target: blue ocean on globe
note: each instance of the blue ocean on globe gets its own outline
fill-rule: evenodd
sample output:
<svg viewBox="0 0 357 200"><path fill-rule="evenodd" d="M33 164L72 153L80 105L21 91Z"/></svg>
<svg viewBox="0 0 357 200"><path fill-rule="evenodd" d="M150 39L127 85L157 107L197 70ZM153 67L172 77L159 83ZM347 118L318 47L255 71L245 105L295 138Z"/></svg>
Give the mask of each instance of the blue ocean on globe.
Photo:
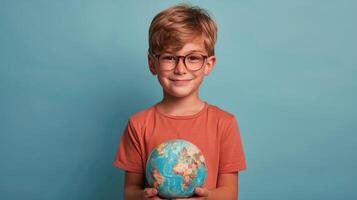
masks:
<svg viewBox="0 0 357 200"><path fill-rule="evenodd" d="M178 139L176 140L169 140L162 143L153 149L146 163L146 179L150 186L156 188L158 191L159 196L166 198L191 197L194 193L194 189L203 185L206 177L206 165L205 160L200 150L193 144L185 140Z"/></svg>

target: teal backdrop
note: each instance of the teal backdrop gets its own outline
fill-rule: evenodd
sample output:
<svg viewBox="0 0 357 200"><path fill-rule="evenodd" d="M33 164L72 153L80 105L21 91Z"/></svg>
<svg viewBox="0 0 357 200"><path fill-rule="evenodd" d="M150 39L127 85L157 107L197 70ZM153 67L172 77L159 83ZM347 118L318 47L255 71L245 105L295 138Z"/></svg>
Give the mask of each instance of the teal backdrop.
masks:
<svg viewBox="0 0 357 200"><path fill-rule="evenodd" d="M121 199L123 192L123 171L111 166L119 140L129 115L155 104L162 96L161 88L157 80L148 70L146 56L148 46L147 35L149 25L156 12L180 2L152 0L146 1L90 0L0 0L0 199L57 200L67 199L86 200ZM356 153L357 141L356 131L357 127L357 38L357 0L238 0L234 1L189 1L194 5L198 5L209 10L218 23L219 30L216 51L217 61L216 68L204 81L200 91L201 98L234 114L237 118L241 131L248 169L239 175L239 200L293 200L308 199L315 200L356 199L357 159Z"/></svg>

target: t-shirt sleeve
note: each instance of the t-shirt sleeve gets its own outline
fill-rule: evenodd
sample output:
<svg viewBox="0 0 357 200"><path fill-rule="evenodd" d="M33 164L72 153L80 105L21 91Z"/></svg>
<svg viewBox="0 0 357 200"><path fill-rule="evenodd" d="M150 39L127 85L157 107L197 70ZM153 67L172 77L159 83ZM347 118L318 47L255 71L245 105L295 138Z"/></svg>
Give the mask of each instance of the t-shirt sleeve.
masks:
<svg viewBox="0 0 357 200"><path fill-rule="evenodd" d="M114 166L125 170L128 171L139 173L143 173L144 172L143 168L141 152L140 147L140 143L138 133L139 128L133 123L131 119L129 119L127 123L124 131L121 137L119 144L113 164Z"/></svg>
<svg viewBox="0 0 357 200"><path fill-rule="evenodd" d="M241 139L240 134L240 132L237 121L234 115L226 122L226 126L222 135L221 142L220 147L221 145L220 154L219 169L219 173L225 173L236 172L241 171L246 169L246 162Z"/></svg>

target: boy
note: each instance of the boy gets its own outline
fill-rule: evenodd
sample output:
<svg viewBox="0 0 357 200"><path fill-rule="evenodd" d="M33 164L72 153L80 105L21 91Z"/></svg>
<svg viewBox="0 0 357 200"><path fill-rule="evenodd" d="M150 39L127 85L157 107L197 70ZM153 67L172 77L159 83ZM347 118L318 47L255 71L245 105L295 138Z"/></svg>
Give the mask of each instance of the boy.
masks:
<svg viewBox="0 0 357 200"><path fill-rule="evenodd" d="M215 23L204 9L187 5L177 5L162 11L153 18L149 30L149 42L148 63L151 74L156 75L163 89L163 99L154 105L131 116L128 121L120 142L115 160L114 165L125 170L124 199L160 199L155 188L149 188L148 184L145 179L145 172L146 160L155 146L169 139L184 139L196 145L201 151L205 158L207 167L207 176L203 186L195 189L195 196L191 199L237 199L238 193L238 172L246 168L244 155L237 123L234 115L200 99L198 92L204 77L208 75L215 65L214 46L216 40L217 28Z"/></svg>

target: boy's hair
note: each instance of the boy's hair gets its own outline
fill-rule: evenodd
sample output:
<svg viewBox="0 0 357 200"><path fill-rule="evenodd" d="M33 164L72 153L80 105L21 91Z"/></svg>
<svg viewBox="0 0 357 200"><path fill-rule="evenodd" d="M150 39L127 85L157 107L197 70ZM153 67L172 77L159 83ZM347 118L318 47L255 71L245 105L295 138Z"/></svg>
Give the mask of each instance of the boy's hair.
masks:
<svg viewBox="0 0 357 200"><path fill-rule="evenodd" d="M153 54L161 52L165 49L170 49L174 51L178 51L188 42L198 38L202 38L206 49L209 56L214 55L214 47L217 37L217 26L206 10L203 9L196 6L191 6L187 4L180 4L166 9L157 14L152 21L149 30L149 53Z"/></svg>

